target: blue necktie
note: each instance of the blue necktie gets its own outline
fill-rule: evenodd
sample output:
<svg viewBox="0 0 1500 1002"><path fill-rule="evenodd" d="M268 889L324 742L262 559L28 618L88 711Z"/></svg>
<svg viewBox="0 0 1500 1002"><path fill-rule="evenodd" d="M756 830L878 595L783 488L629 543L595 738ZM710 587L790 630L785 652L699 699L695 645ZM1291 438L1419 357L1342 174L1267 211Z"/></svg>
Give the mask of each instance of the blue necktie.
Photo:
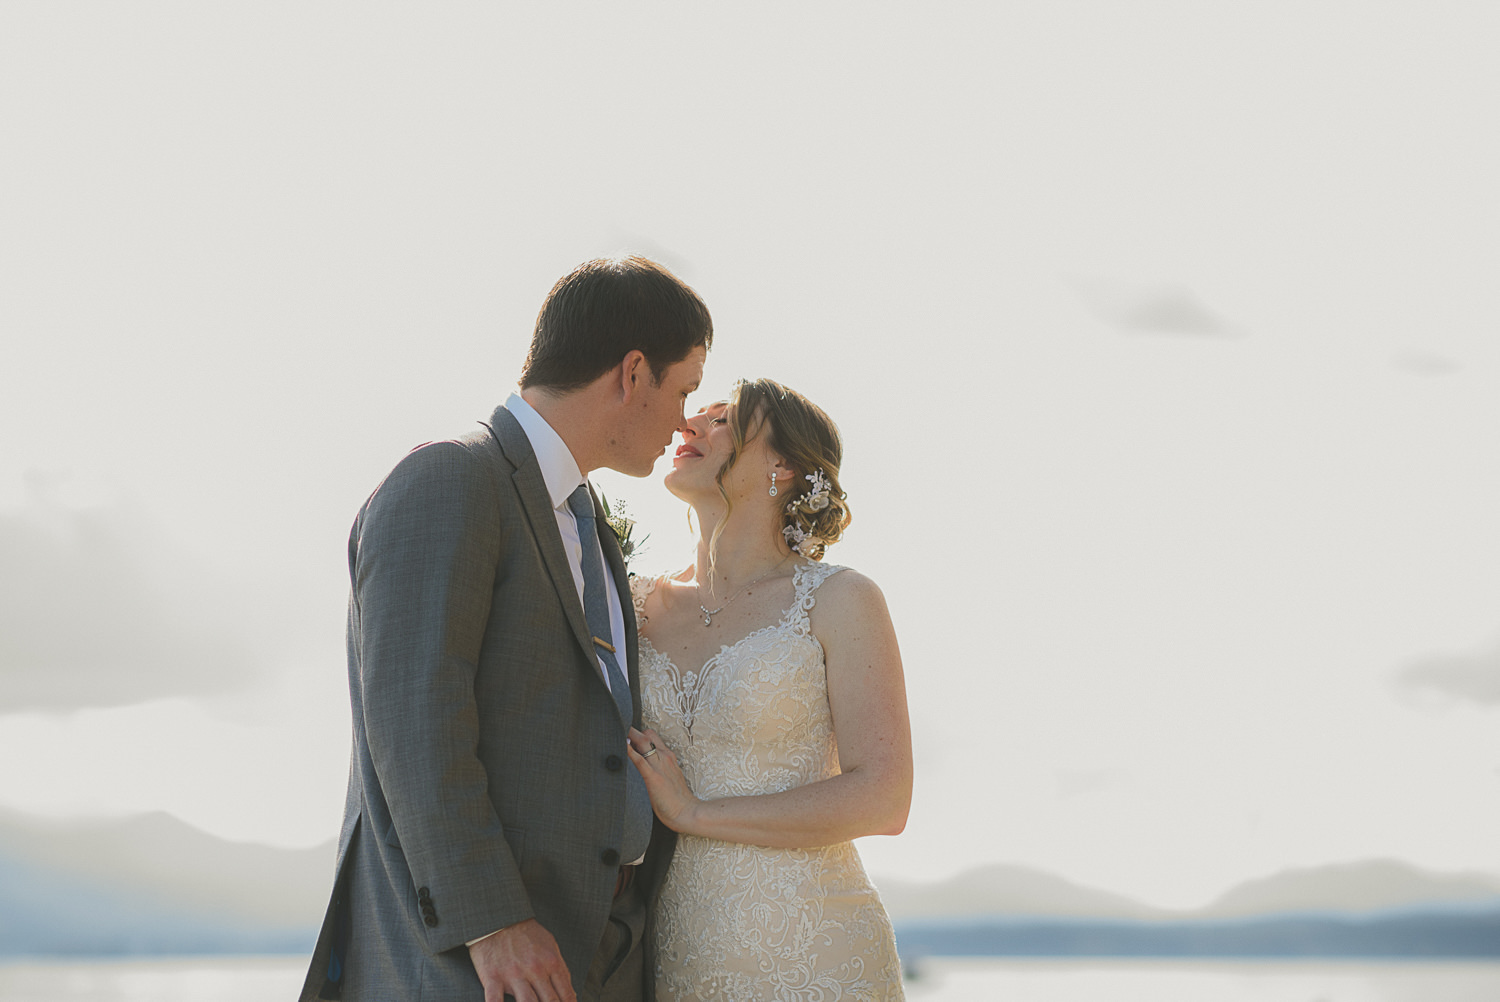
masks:
<svg viewBox="0 0 1500 1002"><path fill-rule="evenodd" d="M577 522L581 546L581 566L584 582L584 607L588 628L594 638L615 647L593 502L587 484L582 484L570 495L567 502ZM635 768L627 763L627 794L626 815L620 852L622 861L631 862L643 855L650 840L653 813L643 781ZM594 652L605 667L611 692L625 728L632 726L633 704L628 681L613 651L596 643Z"/></svg>

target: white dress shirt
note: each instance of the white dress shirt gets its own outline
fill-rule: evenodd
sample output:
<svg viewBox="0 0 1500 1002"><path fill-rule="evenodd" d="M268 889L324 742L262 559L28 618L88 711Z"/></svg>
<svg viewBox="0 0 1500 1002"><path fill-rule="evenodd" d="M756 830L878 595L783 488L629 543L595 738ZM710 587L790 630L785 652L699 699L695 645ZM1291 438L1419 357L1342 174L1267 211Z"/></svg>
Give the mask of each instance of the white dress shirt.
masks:
<svg viewBox="0 0 1500 1002"><path fill-rule="evenodd" d="M622 606L609 562L604 559L597 537L581 540L577 521L567 503L569 497L585 479L565 442L537 411L516 392L505 401L505 408L515 417L525 433L537 458L569 561L581 608L584 603L584 580L581 562L583 545L591 545L598 553L604 573L613 642L618 651L617 662L628 680L629 665L625 650L625 635ZM607 686L610 677L601 660L600 669Z"/></svg>

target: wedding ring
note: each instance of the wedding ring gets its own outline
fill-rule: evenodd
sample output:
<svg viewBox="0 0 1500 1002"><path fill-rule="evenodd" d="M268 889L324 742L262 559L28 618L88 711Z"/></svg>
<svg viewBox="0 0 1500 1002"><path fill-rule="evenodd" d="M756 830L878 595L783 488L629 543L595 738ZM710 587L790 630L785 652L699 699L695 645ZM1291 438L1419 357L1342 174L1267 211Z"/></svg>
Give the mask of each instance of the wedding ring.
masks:
<svg viewBox="0 0 1500 1002"><path fill-rule="evenodd" d="M656 746L652 744L649 750L643 754L643 757L649 757L656 754L658 750Z"/></svg>

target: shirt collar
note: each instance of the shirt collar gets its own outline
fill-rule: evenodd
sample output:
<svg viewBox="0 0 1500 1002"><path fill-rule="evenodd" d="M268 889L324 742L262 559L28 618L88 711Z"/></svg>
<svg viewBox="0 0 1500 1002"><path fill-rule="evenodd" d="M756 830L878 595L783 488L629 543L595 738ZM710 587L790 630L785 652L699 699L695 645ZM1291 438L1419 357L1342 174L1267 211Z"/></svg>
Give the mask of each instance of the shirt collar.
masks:
<svg viewBox="0 0 1500 1002"><path fill-rule="evenodd" d="M585 479L566 443L538 412L518 393L512 393L505 403L506 408L522 427L536 456L553 508L564 508L569 497Z"/></svg>

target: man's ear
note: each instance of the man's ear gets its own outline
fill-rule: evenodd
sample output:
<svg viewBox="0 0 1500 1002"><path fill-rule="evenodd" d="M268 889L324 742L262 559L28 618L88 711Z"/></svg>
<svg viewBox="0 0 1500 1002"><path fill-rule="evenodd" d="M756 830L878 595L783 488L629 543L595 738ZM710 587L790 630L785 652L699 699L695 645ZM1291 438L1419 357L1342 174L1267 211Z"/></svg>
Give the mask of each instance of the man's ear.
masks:
<svg viewBox="0 0 1500 1002"><path fill-rule="evenodd" d="M623 403L629 405L636 394L644 389L651 378L651 369L642 351L633 349L624 356L621 362L619 371L620 379L620 389Z"/></svg>

